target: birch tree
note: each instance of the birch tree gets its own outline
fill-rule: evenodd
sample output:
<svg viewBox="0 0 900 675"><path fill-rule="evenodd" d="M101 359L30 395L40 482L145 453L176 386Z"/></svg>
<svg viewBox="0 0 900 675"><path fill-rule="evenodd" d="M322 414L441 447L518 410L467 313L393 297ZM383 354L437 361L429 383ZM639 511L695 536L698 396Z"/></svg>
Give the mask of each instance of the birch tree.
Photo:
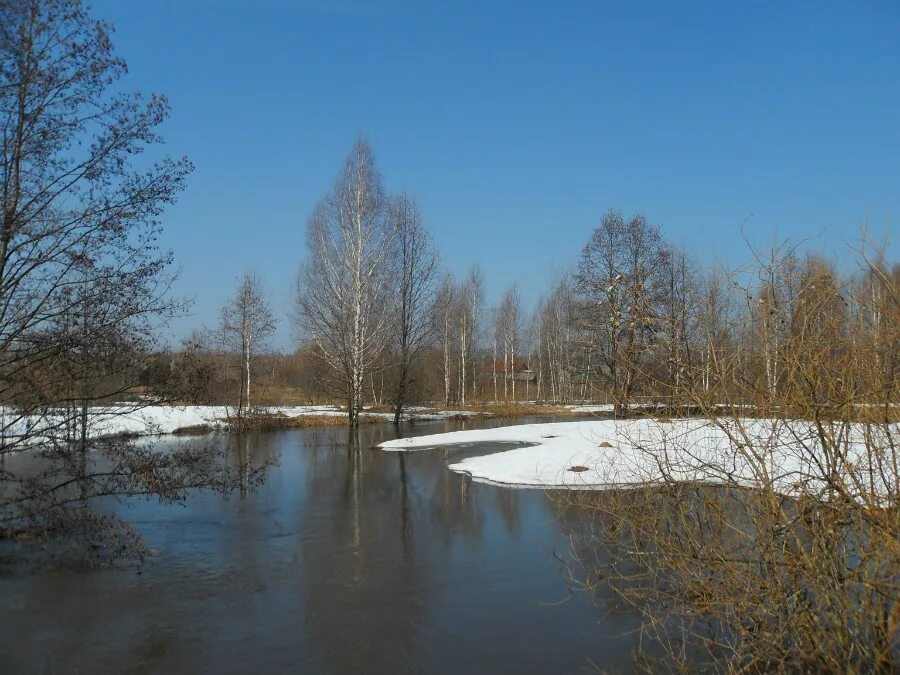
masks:
<svg viewBox="0 0 900 675"><path fill-rule="evenodd" d="M483 311L484 293L484 278L479 266L473 266L470 271L468 282L469 306L469 319L470 331L469 345L471 368L472 372L471 383L472 399L477 398L478 372L477 362L481 333L481 320Z"/></svg>
<svg viewBox="0 0 900 675"><path fill-rule="evenodd" d="M391 261L395 233L388 220L384 191L372 152L367 142L359 139L348 156L331 192L315 209L308 222L307 257L298 280L297 313L301 328L308 339L314 342L329 368L347 405L349 427L357 427L363 402L363 386L365 377L382 352L388 339L389 317L387 306L394 266Z"/></svg>
<svg viewBox="0 0 900 675"><path fill-rule="evenodd" d="M451 401L451 350L453 339L453 319L455 306L456 290L452 275L448 273L444 278L439 289L435 310L434 319L440 339L440 344L442 356L441 367L444 387L443 396L445 405L449 405Z"/></svg>
<svg viewBox="0 0 900 675"><path fill-rule="evenodd" d="M752 290L748 292L748 309L757 331L757 339L761 346L769 403L774 404L779 392L779 385L783 377L782 352L789 333L794 301L798 292L799 265L794 246L783 243L771 247L765 256L753 250L757 265L759 284L754 303Z"/></svg>
<svg viewBox="0 0 900 675"><path fill-rule="evenodd" d="M498 359L498 344L500 333L500 325L498 309L495 307L491 310L492 318L491 363L491 368L493 391L493 402L497 404L498 398L498 385L497 381Z"/></svg>
<svg viewBox="0 0 900 675"><path fill-rule="evenodd" d="M853 294L854 311L861 339L870 342L872 346L870 350L873 372L880 373L883 379L883 392L889 392L900 363L900 348L887 337L892 331L896 332L897 321L900 317L897 313L898 305L896 296L891 303L889 291L900 288L900 265L895 264L890 268L886 262L883 246L870 253L863 246L858 253L862 270L862 275Z"/></svg>
<svg viewBox="0 0 900 675"><path fill-rule="evenodd" d="M495 316L495 337L499 343L503 354L503 392L504 400L508 401L511 394L513 400L516 400L515 373L515 359L520 340L522 328L522 322L519 293L516 287L512 285L505 292ZM496 369L497 364L495 359L494 369Z"/></svg>
<svg viewBox="0 0 900 675"><path fill-rule="evenodd" d="M475 394L476 378L475 360L477 349L479 321L483 291L483 280L480 270L477 266L473 266L470 270L467 277L459 286L456 296L457 329L459 344L459 371L458 388L460 404L465 405L466 401L466 392L469 380L471 380L473 398Z"/></svg>
<svg viewBox="0 0 900 675"><path fill-rule="evenodd" d="M565 279L556 284L549 296L540 303L538 311L537 348L539 363L539 378L543 379L545 371L547 376L547 382L541 384L545 397L549 395L549 399L554 402L568 402L571 398L571 360L574 347L571 334L572 328L571 306L572 302L570 286Z"/></svg>
<svg viewBox="0 0 900 675"><path fill-rule="evenodd" d="M276 321L264 296L259 279L251 273L245 273L240 280L235 296L222 308L220 332L226 349L239 355L240 385L236 413L238 428L242 427L245 419L251 410L251 369L253 357L266 345L276 326Z"/></svg>
<svg viewBox="0 0 900 675"><path fill-rule="evenodd" d="M726 347L731 339L730 323L733 312L733 301L726 275L721 270L715 269L706 274L702 284L702 295L698 315L698 350L700 354L700 389L709 400L715 398L713 391L715 385L722 384L721 377L717 377L716 372L722 368L715 364L717 355L725 355ZM717 392L718 397L724 396L724 392Z"/></svg>

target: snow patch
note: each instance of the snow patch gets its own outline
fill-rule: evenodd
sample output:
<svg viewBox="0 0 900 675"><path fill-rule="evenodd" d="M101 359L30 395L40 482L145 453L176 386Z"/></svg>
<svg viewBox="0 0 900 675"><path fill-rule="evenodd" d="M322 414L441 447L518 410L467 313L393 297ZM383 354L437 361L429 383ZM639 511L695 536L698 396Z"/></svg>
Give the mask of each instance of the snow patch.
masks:
<svg viewBox="0 0 900 675"><path fill-rule="evenodd" d="M815 427L808 422L760 419L728 419L716 424L704 419L676 419L664 423L649 418L518 425L404 438L384 442L378 447L392 451L410 451L441 447L487 443L523 443L527 446L487 455L467 458L449 465L449 470L470 475L476 481L510 486L540 488L594 489L653 484L665 479L751 486L771 482L781 493L815 492L823 487L810 463L822 453ZM849 429L847 470L853 470L855 480L869 475L863 427L855 426ZM862 486L882 493L886 488L878 484ZM878 433L879 427L869 427L866 431ZM573 472L571 467L587 467ZM890 433L900 430L896 424Z"/></svg>

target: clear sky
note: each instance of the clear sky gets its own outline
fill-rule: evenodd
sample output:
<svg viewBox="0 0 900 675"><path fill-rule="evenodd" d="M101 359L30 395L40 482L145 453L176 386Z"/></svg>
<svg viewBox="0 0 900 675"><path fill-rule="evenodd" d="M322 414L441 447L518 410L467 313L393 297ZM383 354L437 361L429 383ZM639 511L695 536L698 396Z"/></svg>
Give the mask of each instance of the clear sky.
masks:
<svg viewBox="0 0 900 675"><path fill-rule="evenodd" d="M167 93L174 112L164 130L169 153L188 155L197 165L186 192L165 217L166 237L182 268L178 292L195 297L194 314L171 326L175 337L214 320L243 269L258 272L282 321L278 345L290 346L290 289L304 251L305 222L316 201L328 191L356 136L369 138L388 189L414 192L447 267L459 275L476 262L485 273L489 301L495 301L509 282L517 281L525 303L532 306L553 274L569 268L604 211L614 206L627 214L639 210L699 261L736 265L748 258L742 232L760 246L777 238L813 238L814 248L839 258L865 225L878 236L896 230L900 211L900 2L789 2L366 2L362 0L93 0L94 14L115 23L117 52L129 62L128 88Z"/></svg>

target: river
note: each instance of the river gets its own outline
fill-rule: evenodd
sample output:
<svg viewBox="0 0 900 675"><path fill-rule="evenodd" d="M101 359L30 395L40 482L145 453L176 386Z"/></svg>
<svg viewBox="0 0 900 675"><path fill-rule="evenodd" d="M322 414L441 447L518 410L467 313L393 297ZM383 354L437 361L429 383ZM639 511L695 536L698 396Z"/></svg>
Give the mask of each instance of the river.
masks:
<svg viewBox="0 0 900 675"><path fill-rule="evenodd" d="M372 424L360 428L360 451L351 449L345 429L317 428L264 432L240 438L219 434L212 439L254 463L276 459L263 485L247 495L192 494L185 504L165 505L146 500L106 501L103 507L127 517L154 551L153 559L140 566L7 572L0 579L0 672L164 673L377 672L579 672L591 669L591 663L608 670L629 670L639 619L610 595L589 597L569 590L561 557L568 555L567 533L546 493L478 484L446 470L446 464L472 448L396 453L371 450L380 442L397 434L390 424ZM433 433L498 422L487 420L476 422L435 422L402 427L403 435ZM159 443L211 442L169 437Z"/></svg>

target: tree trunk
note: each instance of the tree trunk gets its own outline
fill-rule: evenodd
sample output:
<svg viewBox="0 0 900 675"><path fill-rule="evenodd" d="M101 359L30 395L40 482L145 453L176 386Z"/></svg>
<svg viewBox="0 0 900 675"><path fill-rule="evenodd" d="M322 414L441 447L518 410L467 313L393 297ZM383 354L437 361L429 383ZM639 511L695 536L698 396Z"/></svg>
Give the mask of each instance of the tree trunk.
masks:
<svg viewBox="0 0 900 675"><path fill-rule="evenodd" d="M244 412L249 415L251 403L251 369L250 338L249 335L245 343L244 356L245 401Z"/></svg>
<svg viewBox="0 0 900 675"><path fill-rule="evenodd" d="M504 363L503 368L504 376L503 385L504 401L508 402L509 399L508 394L509 366L508 361L509 349L508 344L506 341L504 344Z"/></svg>
<svg viewBox="0 0 900 675"><path fill-rule="evenodd" d="M511 346L511 388L512 397L514 402L516 401L516 381L515 358L515 347L513 343Z"/></svg>
<svg viewBox="0 0 900 675"><path fill-rule="evenodd" d="M466 364L467 340L467 334L466 315L464 310L460 328L460 375L459 390L460 404L465 406L466 378Z"/></svg>
<svg viewBox="0 0 900 675"><path fill-rule="evenodd" d="M492 364L493 394L493 400L496 404L498 397L497 370L497 343L495 338L493 342L492 360Z"/></svg>
<svg viewBox="0 0 900 675"><path fill-rule="evenodd" d="M393 423L396 427L400 423L404 405L406 373L404 371L401 375L399 383L395 402Z"/></svg>
<svg viewBox="0 0 900 675"><path fill-rule="evenodd" d="M445 315L444 320L444 405L450 405L450 329L449 320Z"/></svg>

